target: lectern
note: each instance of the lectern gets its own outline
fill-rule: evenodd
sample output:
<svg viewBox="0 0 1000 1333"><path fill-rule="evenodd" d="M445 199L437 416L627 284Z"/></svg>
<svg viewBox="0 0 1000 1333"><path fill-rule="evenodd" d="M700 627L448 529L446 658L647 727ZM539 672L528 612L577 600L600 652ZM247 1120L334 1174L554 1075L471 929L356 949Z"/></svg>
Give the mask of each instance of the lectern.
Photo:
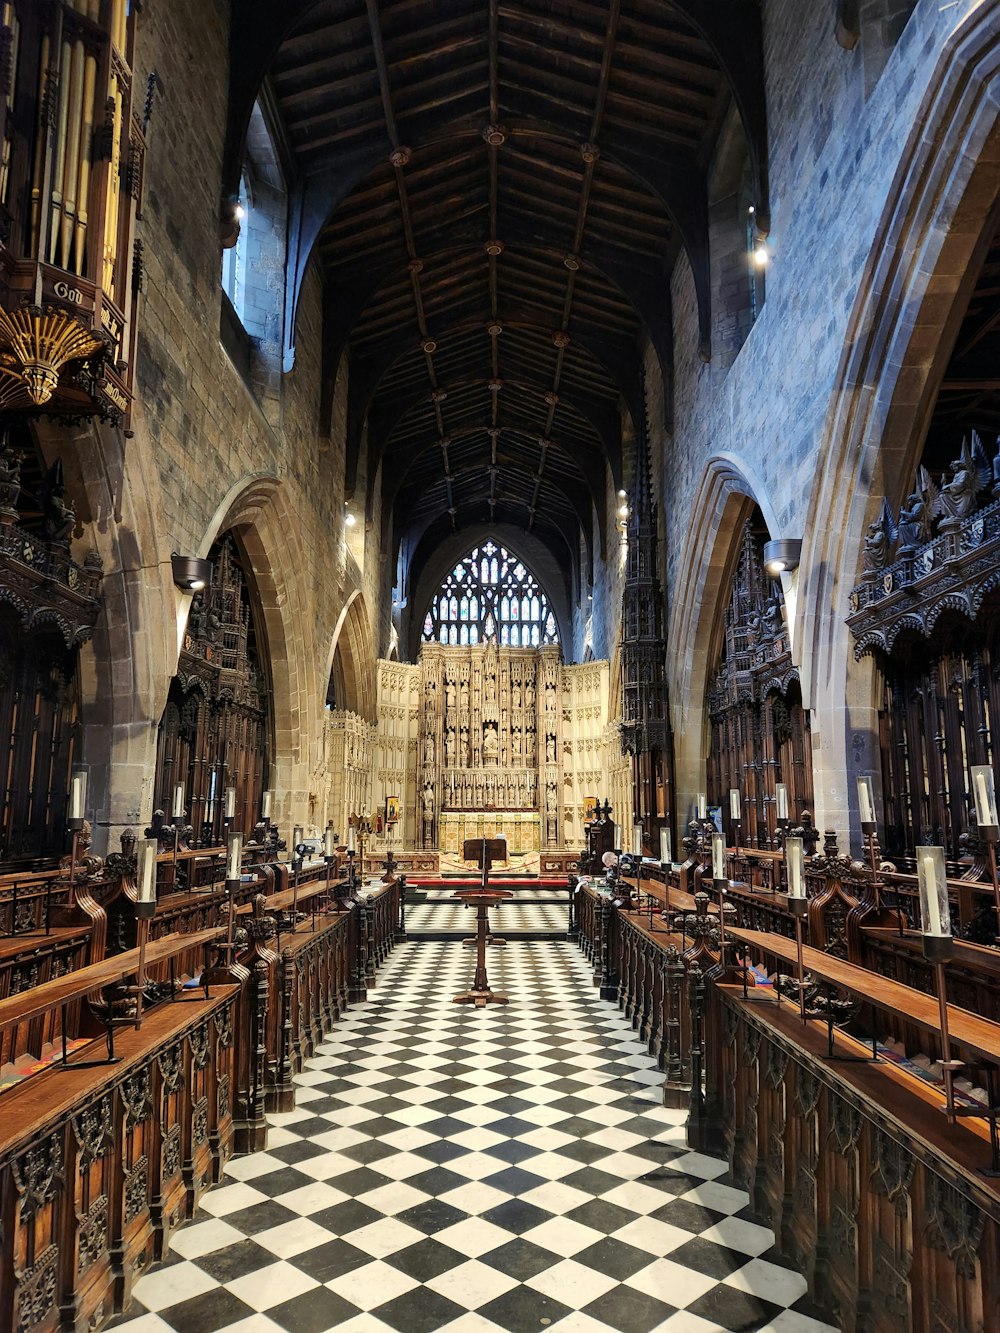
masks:
<svg viewBox="0 0 1000 1333"><path fill-rule="evenodd" d="M458 891L454 897L477 908L476 967L473 983L469 990L454 997L454 1003L471 1004L481 1008L491 1004L508 1004L508 997L492 992L489 985L486 964L486 951L488 940L488 908L514 895L511 890L489 888L489 868L494 861L506 860L506 840L502 838L464 840L463 856L466 861L474 861L482 870L482 881L479 887Z"/></svg>

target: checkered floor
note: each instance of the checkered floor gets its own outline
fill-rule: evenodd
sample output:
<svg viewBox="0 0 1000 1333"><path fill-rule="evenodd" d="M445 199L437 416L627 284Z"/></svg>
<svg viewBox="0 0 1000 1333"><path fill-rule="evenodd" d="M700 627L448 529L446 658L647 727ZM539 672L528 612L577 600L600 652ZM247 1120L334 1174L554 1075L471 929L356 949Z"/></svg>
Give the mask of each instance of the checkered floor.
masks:
<svg viewBox="0 0 1000 1333"><path fill-rule="evenodd" d="M517 890L517 896L490 911L490 928L506 938L520 935L566 937L568 922L566 892L523 889ZM454 901L453 890L426 890L426 901L407 906L406 921L408 935L417 939L442 936L471 937L476 929L476 911Z"/></svg>
<svg viewBox="0 0 1000 1333"><path fill-rule="evenodd" d="M297 1110L272 1117L268 1151L233 1161L226 1182L206 1195L200 1215L175 1236L170 1260L138 1280L132 1314L117 1322L127 1333L354 1333L557 1329L567 1333L764 1330L780 1333L835 1333L809 1310L803 1279L773 1256L773 1235L750 1220L746 1195L724 1183L725 1164L685 1149L683 1114L660 1106L660 1075L617 1010L599 999L576 946L546 941L516 943L490 957L490 982L510 995L510 1006L478 1010L452 1005L450 996L471 982L472 957L450 942L405 944L391 956L368 1003L351 1010L299 1079Z"/></svg>

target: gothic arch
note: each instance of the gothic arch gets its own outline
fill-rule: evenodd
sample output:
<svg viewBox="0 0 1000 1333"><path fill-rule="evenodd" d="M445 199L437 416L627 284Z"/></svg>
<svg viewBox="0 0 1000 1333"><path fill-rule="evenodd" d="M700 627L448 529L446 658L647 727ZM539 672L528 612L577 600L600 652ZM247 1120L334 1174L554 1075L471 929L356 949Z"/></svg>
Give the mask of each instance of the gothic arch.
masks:
<svg viewBox="0 0 1000 1333"><path fill-rule="evenodd" d="M817 822L845 833L851 821L849 800L856 771L877 771L874 673L868 658L856 665L845 620L849 592L858 575L865 528L886 493L895 503L918 461L931 410L968 294L965 285L998 193L1000 67L995 5L982 5L958 24L944 46L904 151L875 237L848 330L819 452L820 468L805 526L795 633L805 698L813 704L817 726ZM848 777L824 783L821 769ZM918 40L911 25L901 40Z"/></svg>
<svg viewBox="0 0 1000 1333"><path fill-rule="evenodd" d="M275 779L273 785L281 792L301 786L302 767L315 757L306 752L311 737L318 742L321 706L318 702L317 664L299 627L307 623L306 591L297 572L309 568L297 521L285 485L275 476L258 475L235 482L218 507L199 545L198 554L205 557L220 534L230 530L236 535L255 585L258 612L264 633L271 681Z"/></svg>
<svg viewBox="0 0 1000 1333"><path fill-rule="evenodd" d="M376 720L375 644L365 600L360 590L355 590L349 597L335 627L327 660L327 680L333 672L342 686L344 697L336 701L337 708L357 714L370 723Z"/></svg>
<svg viewBox="0 0 1000 1333"><path fill-rule="evenodd" d="M721 603L736 554L743 526L755 504L760 508L772 537L781 531L767 490L746 462L726 453L709 459L693 508L694 520L689 526L671 602L667 641L667 666L675 674L669 683L675 749L676 816L684 814L704 786L708 735L705 696L720 624Z"/></svg>

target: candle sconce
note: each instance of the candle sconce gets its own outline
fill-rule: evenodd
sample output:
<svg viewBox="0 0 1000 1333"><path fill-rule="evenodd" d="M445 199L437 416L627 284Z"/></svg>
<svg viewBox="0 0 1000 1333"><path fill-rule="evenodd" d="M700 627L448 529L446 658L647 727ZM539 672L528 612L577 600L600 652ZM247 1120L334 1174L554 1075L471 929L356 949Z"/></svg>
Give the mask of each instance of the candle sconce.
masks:
<svg viewBox="0 0 1000 1333"><path fill-rule="evenodd" d="M992 765L973 765L970 771L979 836L987 845L997 922L996 944L1000 947L1000 879L998 875L997 844L1000 837L1000 822L998 818L994 774Z"/></svg>

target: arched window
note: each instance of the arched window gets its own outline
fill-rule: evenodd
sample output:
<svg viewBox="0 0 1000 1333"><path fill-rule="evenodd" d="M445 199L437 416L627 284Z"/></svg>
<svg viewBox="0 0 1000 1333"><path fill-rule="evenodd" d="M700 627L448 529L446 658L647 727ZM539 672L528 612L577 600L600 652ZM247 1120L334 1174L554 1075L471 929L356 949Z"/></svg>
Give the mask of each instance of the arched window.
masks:
<svg viewBox="0 0 1000 1333"><path fill-rule="evenodd" d="M519 558L489 539L470 551L446 576L423 621L423 641L447 644L499 642L511 646L527 646L558 643L558 636L555 619L537 579ZM459 639L459 620L463 631Z"/></svg>

